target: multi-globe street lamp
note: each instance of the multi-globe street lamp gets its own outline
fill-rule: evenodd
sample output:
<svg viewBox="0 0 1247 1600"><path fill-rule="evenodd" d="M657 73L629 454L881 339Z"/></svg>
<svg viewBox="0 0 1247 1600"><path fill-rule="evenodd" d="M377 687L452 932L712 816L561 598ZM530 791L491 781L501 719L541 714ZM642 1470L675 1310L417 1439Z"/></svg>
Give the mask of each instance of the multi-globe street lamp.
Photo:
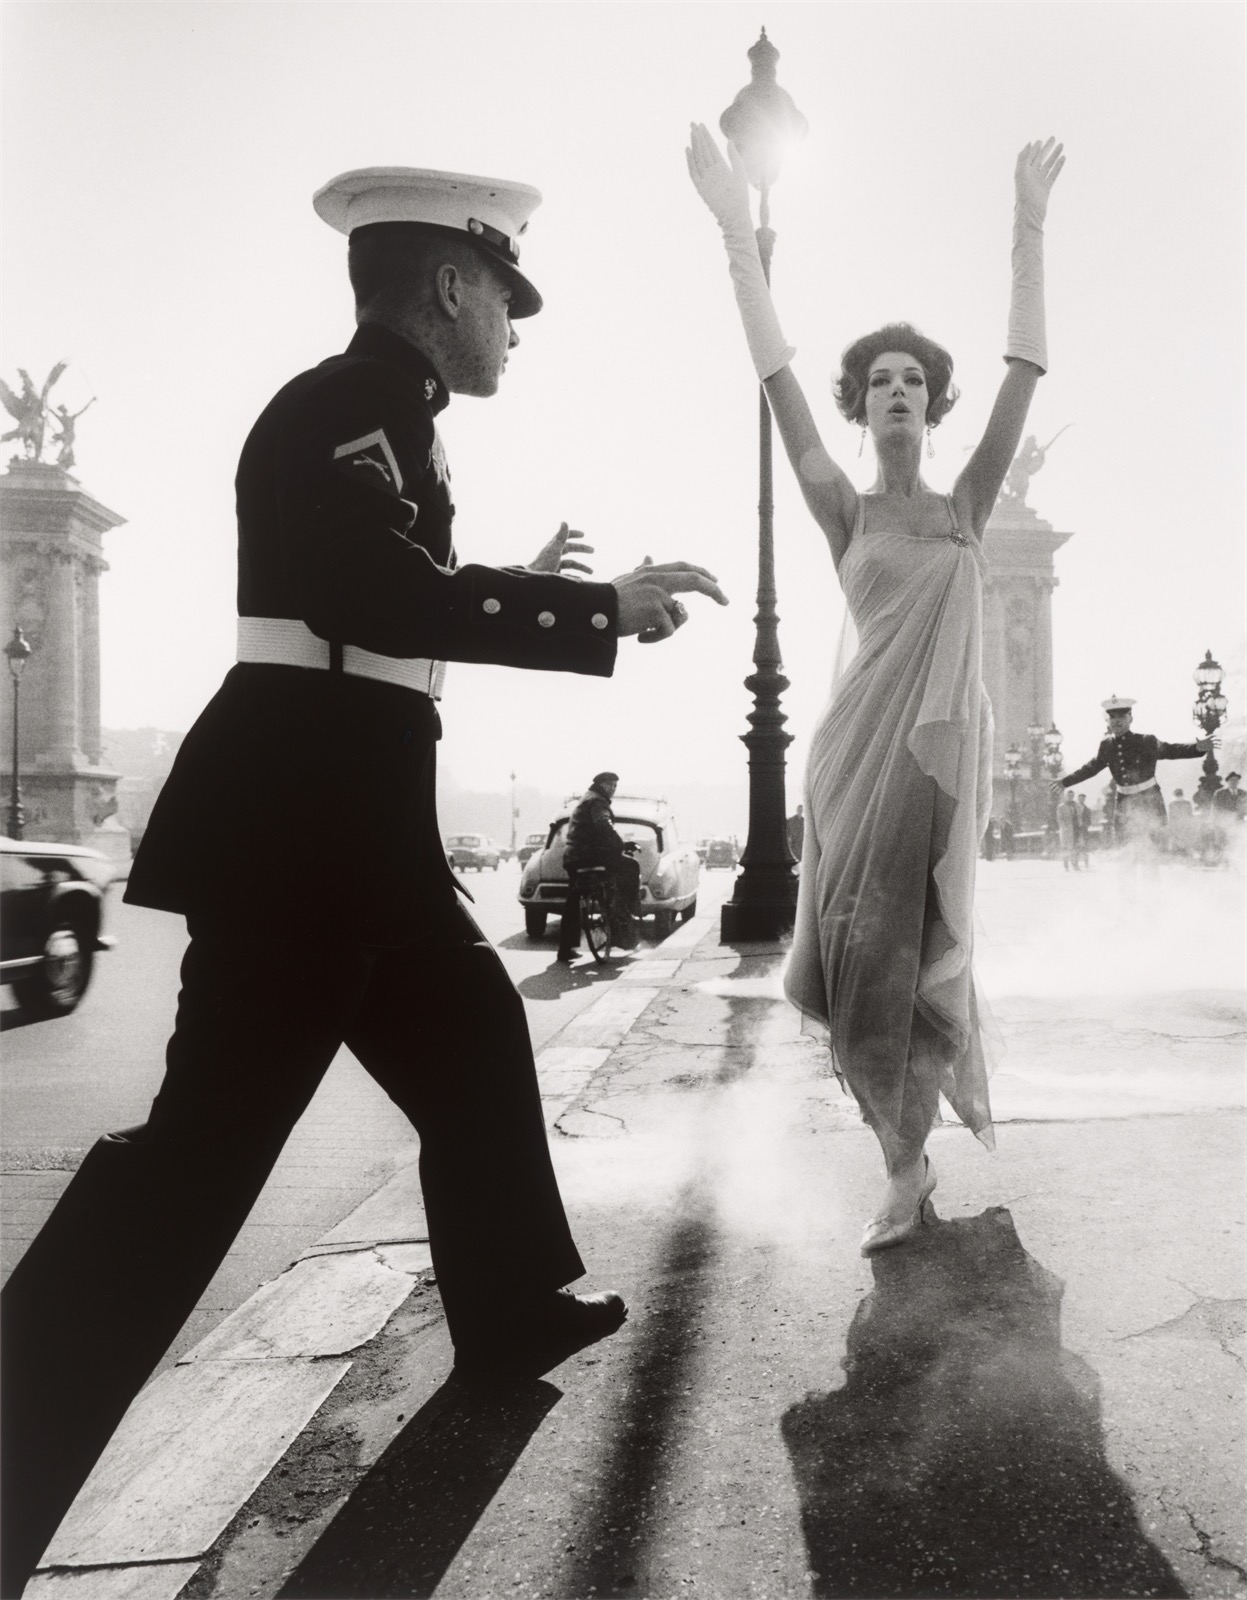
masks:
<svg viewBox="0 0 1247 1600"><path fill-rule="evenodd" d="M1018 796L1018 784L1022 774L1025 759L1020 749L1015 744L1007 750L1004 758L1003 775L1010 787L1010 794L1008 810L1008 817L1011 827L1015 830L1019 828L1020 818Z"/></svg>
<svg viewBox="0 0 1247 1600"><path fill-rule="evenodd" d="M748 835L732 897L721 908L721 935L726 942L773 939L793 926L797 888L796 865L787 841L785 795L785 751L793 736L785 731L780 696L790 683L783 675L778 638L774 561L771 415L764 389L759 391L759 555L754 672L743 681L754 697L754 708L747 718L751 730L741 736L749 752L749 812ZM751 79L720 118L720 129L739 151L750 185L759 191L759 225L756 235L763 271L768 284L775 234L769 225L769 193L780 172L786 147L805 136L809 124L776 78L777 51L763 30L749 53Z"/></svg>
<svg viewBox="0 0 1247 1600"><path fill-rule="evenodd" d="M1062 735L1053 723L1043 735L1044 753L1042 759L1044 772L1050 782L1059 778L1063 770ZM1057 796L1049 788L1048 819L1051 826L1056 827Z"/></svg>
<svg viewBox="0 0 1247 1600"><path fill-rule="evenodd" d="M1225 717L1227 702L1221 691L1224 670L1208 651L1193 675L1198 691L1193 711L1193 719L1208 739L1212 737ZM1216 758L1211 748L1205 755L1202 773L1193 800L1196 809L1211 806L1212 796L1222 786Z"/></svg>
<svg viewBox="0 0 1247 1600"><path fill-rule="evenodd" d="M32 650L20 626L15 626L13 635L4 649L13 683L13 711L11 784L8 814L8 836L15 840L22 840L25 816L21 800L19 765L19 691L21 675Z"/></svg>

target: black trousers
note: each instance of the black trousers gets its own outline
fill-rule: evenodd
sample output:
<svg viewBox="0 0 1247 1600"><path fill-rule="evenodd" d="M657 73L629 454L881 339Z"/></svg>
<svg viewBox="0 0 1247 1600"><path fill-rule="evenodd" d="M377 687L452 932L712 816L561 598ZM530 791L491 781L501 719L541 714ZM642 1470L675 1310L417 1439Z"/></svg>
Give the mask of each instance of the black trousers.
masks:
<svg viewBox="0 0 1247 1600"><path fill-rule="evenodd" d="M420 1169L433 1262L452 1337L458 1346L505 1336L506 1321L528 1297L565 1286L584 1270L570 1233L552 1168L523 1004L497 956L467 913L457 904L444 909L426 938L389 948L323 933L281 946L247 928L192 925L166 1073L145 1125L105 1136L94 1146L0 1295L0 1483L3 1548L0 1594L17 1596L118 1423L207 1287L262 1189L283 1145L343 1041L412 1121L420 1136Z"/></svg>

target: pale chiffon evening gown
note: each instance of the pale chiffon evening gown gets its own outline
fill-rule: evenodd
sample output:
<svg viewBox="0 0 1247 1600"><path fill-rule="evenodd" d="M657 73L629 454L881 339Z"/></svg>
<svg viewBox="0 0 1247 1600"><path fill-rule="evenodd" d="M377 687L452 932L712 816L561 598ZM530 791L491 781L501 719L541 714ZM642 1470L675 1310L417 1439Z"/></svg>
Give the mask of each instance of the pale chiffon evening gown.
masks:
<svg viewBox="0 0 1247 1600"><path fill-rule="evenodd" d="M947 496L948 533L921 537L886 526L887 507L875 497L861 495L855 528L838 571L857 643L849 661L843 645L830 700L813 733L804 790L806 826L793 951L784 977L787 996L827 1030L834 1068L883 1146L889 1172L914 1160L939 1113L939 1094L987 1146L993 1146L983 1019L971 968L974 877L977 853L991 804L991 711L981 677L982 552L976 540L961 533Z"/></svg>

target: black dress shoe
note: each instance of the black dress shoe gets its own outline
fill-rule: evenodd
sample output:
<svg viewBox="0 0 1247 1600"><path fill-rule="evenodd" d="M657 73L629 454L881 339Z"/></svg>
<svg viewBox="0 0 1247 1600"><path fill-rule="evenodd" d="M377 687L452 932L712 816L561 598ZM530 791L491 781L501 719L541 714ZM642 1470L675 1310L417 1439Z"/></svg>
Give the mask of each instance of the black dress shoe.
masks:
<svg viewBox="0 0 1247 1600"><path fill-rule="evenodd" d="M456 1339L454 1369L457 1375L477 1379L538 1378L578 1351L614 1333L627 1318L627 1305L619 1294L609 1291L577 1296L565 1288L531 1302L518 1311L511 1328L493 1327L485 1337Z"/></svg>

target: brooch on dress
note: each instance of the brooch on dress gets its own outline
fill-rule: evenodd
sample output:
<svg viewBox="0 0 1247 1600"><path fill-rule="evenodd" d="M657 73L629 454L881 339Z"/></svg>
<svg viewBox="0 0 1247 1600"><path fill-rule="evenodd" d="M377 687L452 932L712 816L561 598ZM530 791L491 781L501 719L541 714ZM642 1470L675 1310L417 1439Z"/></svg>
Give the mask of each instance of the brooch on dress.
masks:
<svg viewBox="0 0 1247 1600"><path fill-rule="evenodd" d="M957 545L964 548L970 546L970 540L958 531L952 531L948 534L948 538Z"/></svg>

